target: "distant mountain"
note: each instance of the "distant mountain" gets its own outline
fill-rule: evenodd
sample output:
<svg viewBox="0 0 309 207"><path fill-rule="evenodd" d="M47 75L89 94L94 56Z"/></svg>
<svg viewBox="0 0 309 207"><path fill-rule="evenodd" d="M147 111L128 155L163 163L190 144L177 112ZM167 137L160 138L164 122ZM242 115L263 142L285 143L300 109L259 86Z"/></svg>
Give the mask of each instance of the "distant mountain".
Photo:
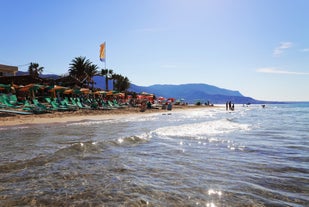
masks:
<svg viewBox="0 0 309 207"><path fill-rule="evenodd" d="M41 74L40 77L42 78L57 79L61 77L59 75L51 74ZM29 73L27 72L19 71L15 74L18 76L29 75Z"/></svg>
<svg viewBox="0 0 309 207"><path fill-rule="evenodd" d="M57 79L61 77L61 76L53 74L41 74L40 77L43 78L53 79Z"/></svg>
<svg viewBox="0 0 309 207"><path fill-rule="evenodd" d="M178 99L185 99L185 101L190 103L194 103L198 101L203 102L203 103L208 101L211 103L226 103L226 101L231 101L235 103L245 104L248 103L261 103L261 101L256 100L250 97L245 97L238 91L229 90L206 84L192 84L170 85L154 85L146 87L144 86L139 86L131 84L130 90L136 92L145 92L149 93L154 94L158 97L158 96L162 96L168 98L172 97Z"/></svg>
<svg viewBox="0 0 309 207"><path fill-rule="evenodd" d="M97 88L102 88L100 89L104 90L106 89L105 78L106 77L98 76L94 76L93 79L95 83L94 87ZM113 88L113 81L111 80L108 81L108 86L109 90L112 90Z"/></svg>
<svg viewBox="0 0 309 207"><path fill-rule="evenodd" d="M147 86L139 86L131 83L129 91L138 92L136 93L145 92L157 95L157 97L162 96L168 98L185 99L186 102L190 103L194 103L198 101L203 103L208 101L211 103L219 104L226 103L226 101L231 101L234 103L243 104L250 103L254 104L261 103L279 103L281 102L262 101L256 100L250 97L246 97L242 95L239 91L230 90L206 84L190 84L170 85L168 84L164 85L158 84L146 87ZM100 88L105 91L105 77L99 76L94 76L95 86L96 88ZM60 77L60 76L53 74L43 74L39 77L45 78L56 79ZM28 72L17 71L17 76L28 75ZM110 79L108 83L110 91L113 89L113 83Z"/></svg>
<svg viewBox="0 0 309 207"><path fill-rule="evenodd" d="M29 73L28 72L19 71L16 73L16 77L17 76L29 75Z"/></svg>

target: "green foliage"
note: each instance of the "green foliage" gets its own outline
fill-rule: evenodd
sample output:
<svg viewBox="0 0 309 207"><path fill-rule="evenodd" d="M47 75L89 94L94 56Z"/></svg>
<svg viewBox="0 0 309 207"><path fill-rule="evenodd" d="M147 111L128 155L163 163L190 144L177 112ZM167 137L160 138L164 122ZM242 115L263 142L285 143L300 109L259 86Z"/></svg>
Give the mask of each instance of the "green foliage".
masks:
<svg viewBox="0 0 309 207"><path fill-rule="evenodd" d="M43 72L44 67L40 67L38 63L33 63L31 62L28 68L29 75L33 77L34 78L38 78L40 74L44 73Z"/></svg>
<svg viewBox="0 0 309 207"><path fill-rule="evenodd" d="M111 77L113 78L114 90L120 91L122 91L120 92L125 91L130 88L130 82L128 78L123 76L119 74L115 74Z"/></svg>
<svg viewBox="0 0 309 207"><path fill-rule="evenodd" d="M87 57L81 57L81 56L73 59L71 63L70 62L69 74L77 79L82 83L86 81L88 82L88 85L91 81L93 84L92 77L98 74L98 66L94 64L88 59L85 58Z"/></svg>

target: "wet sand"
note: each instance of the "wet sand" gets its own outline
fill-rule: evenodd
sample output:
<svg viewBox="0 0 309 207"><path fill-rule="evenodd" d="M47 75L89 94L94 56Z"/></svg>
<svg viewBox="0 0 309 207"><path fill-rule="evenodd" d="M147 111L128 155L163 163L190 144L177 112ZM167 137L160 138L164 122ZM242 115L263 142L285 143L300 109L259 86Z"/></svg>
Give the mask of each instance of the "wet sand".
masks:
<svg viewBox="0 0 309 207"><path fill-rule="evenodd" d="M72 122L76 122L84 120L99 120L120 118L124 116L138 116L142 114L153 113L165 113L174 111L191 109L198 108L214 108L207 106L173 106L172 111L168 111L163 109L148 109L142 113L139 107L129 107L120 109L106 110L100 110L80 109L76 111L60 112L53 112L41 114L23 115L4 113L0 113L0 126L13 126L17 125L40 124L46 124L59 123Z"/></svg>

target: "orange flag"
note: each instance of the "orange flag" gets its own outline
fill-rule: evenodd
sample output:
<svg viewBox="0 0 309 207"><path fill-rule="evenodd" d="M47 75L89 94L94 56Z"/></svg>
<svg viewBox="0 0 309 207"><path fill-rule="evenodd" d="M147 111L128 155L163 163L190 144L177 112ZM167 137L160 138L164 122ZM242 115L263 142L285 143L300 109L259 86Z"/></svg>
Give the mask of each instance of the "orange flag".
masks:
<svg viewBox="0 0 309 207"><path fill-rule="evenodd" d="M100 47L100 61L105 62L106 56L106 52L105 51L106 47L106 43L105 42L101 44Z"/></svg>

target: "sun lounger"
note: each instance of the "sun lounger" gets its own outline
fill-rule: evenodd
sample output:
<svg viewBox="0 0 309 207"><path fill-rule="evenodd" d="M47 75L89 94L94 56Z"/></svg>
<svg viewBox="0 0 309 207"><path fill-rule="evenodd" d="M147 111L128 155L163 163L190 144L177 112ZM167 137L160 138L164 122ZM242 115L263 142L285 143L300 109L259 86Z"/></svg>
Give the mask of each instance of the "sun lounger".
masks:
<svg viewBox="0 0 309 207"><path fill-rule="evenodd" d="M34 110L38 113L46 113L53 109L48 107L41 103L36 99L33 99L33 102L35 106Z"/></svg>
<svg viewBox="0 0 309 207"><path fill-rule="evenodd" d="M9 95L8 97L9 101L11 104L16 105L17 104L18 105L22 105L22 103L18 101L17 97L14 93L13 95Z"/></svg>
<svg viewBox="0 0 309 207"><path fill-rule="evenodd" d="M67 107L63 106L62 106L57 103L56 104L56 100L55 102L54 100L50 102L51 106L52 111L53 110L62 111L70 111L72 110Z"/></svg>
<svg viewBox="0 0 309 207"><path fill-rule="evenodd" d="M115 107L120 108L124 108L128 107L124 105L120 105L114 98L113 102L112 102Z"/></svg>
<svg viewBox="0 0 309 207"><path fill-rule="evenodd" d="M76 110L79 108L77 106L70 104L65 100L64 100L60 102L60 106L66 107L71 110Z"/></svg>
<svg viewBox="0 0 309 207"><path fill-rule="evenodd" d="M2 104L3 104L10 108L19 108L21 107L14 104L11 104L7 98L3 98L2 102L3 100Z"/></svg>
<svg viewBox="0 0 309 207"><path fill-rule="evenodd" d="M91 107L86 105L84 105L79 101L76 102L78 107L82 109L91 109Z"/></svg>

